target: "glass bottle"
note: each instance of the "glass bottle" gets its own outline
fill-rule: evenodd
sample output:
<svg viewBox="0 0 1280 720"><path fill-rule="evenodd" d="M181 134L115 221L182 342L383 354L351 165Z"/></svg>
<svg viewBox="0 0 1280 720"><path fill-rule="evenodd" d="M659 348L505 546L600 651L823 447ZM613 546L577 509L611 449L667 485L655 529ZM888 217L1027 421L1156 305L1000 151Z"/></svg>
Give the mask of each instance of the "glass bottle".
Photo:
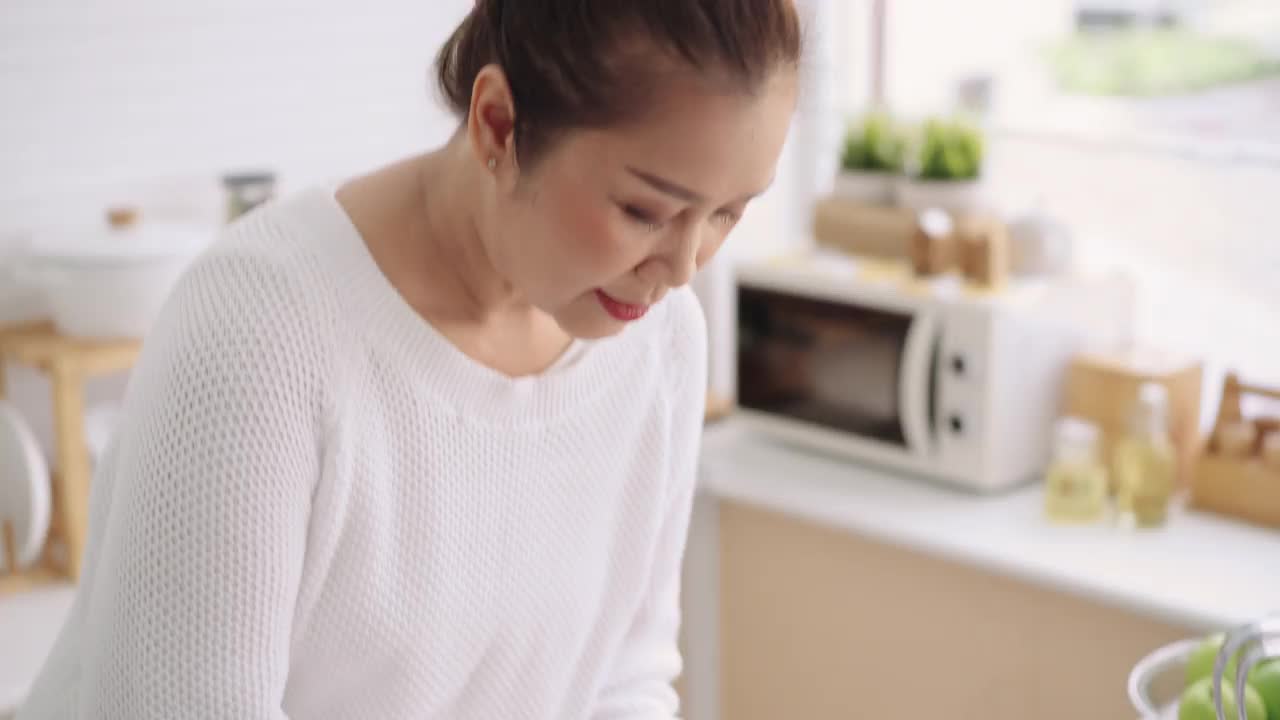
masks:
<svg viewBox="0 0 1280 720"><path fill-rule="evenodd" d="M1164 386L1148 382L1141 386L1128 430L1117 444L1115 452L1117 505L1123 525L1144 528L1158 527L1165 523L1175 486L1177 467L1176 454L1168 432L1168 394Z"/></svg>
<svg viewBox="0 0 1280 720"><path fill-rule="evenodd" d="M1053 457L1046 475L1045 514L1050 521L1066 524L1091 524L1103 520L1107 512L1108 482L1106 470L1098 456L1099 431L1095 425L1080 418L1066 417L1056 422Z"/></svg>

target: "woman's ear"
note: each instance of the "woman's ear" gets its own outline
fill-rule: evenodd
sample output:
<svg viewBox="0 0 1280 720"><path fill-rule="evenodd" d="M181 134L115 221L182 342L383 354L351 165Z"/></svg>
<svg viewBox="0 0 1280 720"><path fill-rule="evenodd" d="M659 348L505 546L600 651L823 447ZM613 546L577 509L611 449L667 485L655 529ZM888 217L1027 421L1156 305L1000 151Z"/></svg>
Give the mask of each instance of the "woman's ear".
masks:
<svg viewBox="0 0 1280 720"><path fill-rule="evenodd" d="M499 66L491 64L480 70L474 82L467 127L469 142L479 162L493 170L514 167L516 158L514 137L515 117L514 100L505 74Z"/></svg>

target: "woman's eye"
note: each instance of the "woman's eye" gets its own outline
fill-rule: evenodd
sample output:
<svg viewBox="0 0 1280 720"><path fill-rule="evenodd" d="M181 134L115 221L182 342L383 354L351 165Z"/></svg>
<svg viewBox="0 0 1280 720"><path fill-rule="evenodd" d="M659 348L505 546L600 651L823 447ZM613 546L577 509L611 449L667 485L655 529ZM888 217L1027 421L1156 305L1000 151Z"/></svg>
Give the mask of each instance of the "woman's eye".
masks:
<svg viewBox="0 0 1280 720"><path fill-rule="evenodd" d="M660 228L662 224L653 213L633 205L623 205L623 212L632 220L650 230L656 230Z"/></svg>
<svg viewBox="0 0 1280 720"><path fill-rule="evenodd" d="M739 219L739 215L738 214L728 210L721 210L713 215L713 221L717 224L723 226L731 226L737 223Z"/></svg>

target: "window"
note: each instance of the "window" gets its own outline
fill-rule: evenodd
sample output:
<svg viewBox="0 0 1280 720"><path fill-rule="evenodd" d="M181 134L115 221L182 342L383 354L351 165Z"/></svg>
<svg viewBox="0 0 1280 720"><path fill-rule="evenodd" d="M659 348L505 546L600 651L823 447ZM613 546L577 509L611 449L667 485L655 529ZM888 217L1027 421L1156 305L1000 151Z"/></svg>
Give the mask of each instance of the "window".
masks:
<svg viewBox="0 0 1280 720"><path fill-rule="evenodd" d="M1071 225L1080 253L1097 260L1120 262L1140 276L1147 291L1141 322L1147 341L1207 357L1211 375L1230 367L1257 381L1280 385L1280 236L1273 209L1280 197L1280 3L1270 0L1013 0L813 0L802 4L820 29L835 25L838 37L818 49L813 84L820 88L804 107L806 114L837 108L837 131L809 117L797 130L815 136L803 150L824 158L805 168L819 177L833 170L836 138L845 120L879 101L907 121L962 109L979 114L988 130L989 151L985 173L991 198L1010 217L1038 204Z"/></svg>
<svg viewBox="0 0 1280 720"><path fill-rule="evenodd" d="M1275 159L1280 137L1280 5L1271 0L1007 0L974 0L964 3L939 3L926 0L888 0L883 31L886 45L885 92L893 106L908 113L936 111L965 96L976 105L988 104L994 120L1002 125L1136 142L1193 143L1217 146L1220 155L1240 157L1255 152Z"/></svg>
<svg viewBox="0 0 1280 720"><path fill-rule="evenodd" d="M1079 255L1124 266L1138 276L1144 294L1138 317L1140 337L1152 345L1201 357L1206 365L1202 414L1207 421L1216 407L1220 376L1232 369L1251 381L1280 385L1280 234L1275 207L1280 198L1280 5L1270 0L970 0L957 4L930 0L797 0L809 24L809 60L799 114L783 159L777 190L742 245L770 252L806 236L814 200L832 185L844 123L879 100L908 121L963 108L977 111L988 130L987 192L1008 218L1039 205L1071 226Z"/></svg>

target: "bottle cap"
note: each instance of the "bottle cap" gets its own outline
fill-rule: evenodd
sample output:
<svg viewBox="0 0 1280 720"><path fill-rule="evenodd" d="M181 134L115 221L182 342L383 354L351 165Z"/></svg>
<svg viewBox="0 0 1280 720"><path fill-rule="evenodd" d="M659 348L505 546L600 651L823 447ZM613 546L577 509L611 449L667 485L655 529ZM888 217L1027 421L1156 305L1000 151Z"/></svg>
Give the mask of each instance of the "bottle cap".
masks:
<svg viewBox="0 0 1280 720"><path fill-rule="evenodd" d="M1137 402L1132 414L1131 430L1145 436L1154 436L1166 434L1168 430L1168 391L1163 385L1149 381L1143 383L1139 388Z"/></svg>
<svg viewBox="0 0 1280 720"><path fill-rule="evenodd" d="M1055 444L1058 457L1068 458L1083 458L1095 456L1099 434L1098 427L1093 423L1079 417L1067 416L1057 420L1055 431Z"/></svg>

